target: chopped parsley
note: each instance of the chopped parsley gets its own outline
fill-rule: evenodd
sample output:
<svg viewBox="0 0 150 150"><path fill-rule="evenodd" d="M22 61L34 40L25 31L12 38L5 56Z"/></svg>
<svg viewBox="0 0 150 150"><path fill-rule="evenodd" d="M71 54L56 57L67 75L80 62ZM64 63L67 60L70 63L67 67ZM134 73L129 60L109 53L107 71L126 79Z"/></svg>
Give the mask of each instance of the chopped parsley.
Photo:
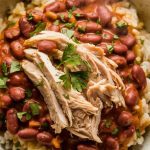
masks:
<svg viewBox="0 0 150 150"><path fill-rule="evenodd" d="M64 14L60 14L60 18L62 22L66 22L65 19L65 15Z"/></svg>
<svg viewBox="0 0 150 150"><path fill-rule="evenodd" d="M66 70L67 70L65 74L61 76L60 75L60 79L64 82L63 83L64 88L68 89L72 89L70 88L72 87L76 90L80 92L84 89L85 89L86 85L87 85L86 81L88 78L89 68L89 64L81 59L80 55L76 52L76 49L74 45L72 44L68 44L68 45L65 49L62 57L61 64L61 65L63 64ZM86 71L70 72L69 71L67 67L67 66L76 67L81 65L85 65L87 69Z"/></svg>
<svg viewBox="0 0 150 150"><path fill-rule="evenodd" d="M76 9L76 7L74 5L68 12L68 17L71 18L72 16L73 11L77 10Z"/></svg>
<svg viewBox="0 0 150 150"><path fill-rule="evenodd" d="M117 128L116 128L112 131L112 135L117 135L119 133L119 129Z"/></svg>
<svg viewBox="0 0 150 150"><path fill-rule="evenodd" d="M136 133L137 138L141 138L141 133L139 129L138 130L137 128Z"/></svg>
<svg viewBox="0 0 150 150"><path fill-rule="evenodd" d="M144 45L144 41L145 43L144 39L140 39L141 44Z"/></svg>
<svg viewBox="0 0 150 150"><path fill-rule="evenodd" d="M76 37L72 37L72 40L76 43L80 43Z"/></svg>
<svg viewBox="0 0 150 150"><path fill-rule="evenodd" d="M72 38L74 34L74 31L72 30L70 30L66 28L62 28L61 33L62 33L68 37L68 38Z"/></svg>
<svg viewBox="0 0 150 150"><path fill-rule="evenodd" d="M75 25L75 23L67 23L66 22L65 27L69 28L69 29L74 27Z"/></svg>
<svg viewBox="0 0 150 150"><path fill-rule="evenodd" d="M33 117L27 112L19 112L18 111L17 116L20 121L22 121L22 117L25 116L27 121L31 119Z"/></svg>
<svg viewBox="0 0 150 150"><path fill-rule="evenodd" d="M33 116L39 115L40 113L40 106L39 105L35 103L31 103L30 105L31 111Z"/></svg>
<svg viewBox="0 0 150 150"><path fill-rule="evenodd" d="M28 21L30 21L34 19L34 17L30 12L27 17Z"/></svg>
<svg viewBox="0 0 150 150"><path fill-rule="evenodd" d="M11 21L7 23L7 25L6 29L7 29L14 26L16 23L17 22Z"/></svg>
<svg viewBox="0 0 150 150"><path fill-rule="evenodd" d="M19 62L18 61L14 61L11 63L10 72L11 73L17 72L21 70L21 66Z"/></svg>
<svg viewBox="0 0 150 150"><path fill-rule="evenodd" d="M8 75L8 71L7 64L4 62L1 67L3 73L6 77Z"/></svg>
<svg viewBox="0 0 150 150"><path fill-rule="evenodd" d="M59 25L60 21L59 23L59 20L57 20L52 23L55 25Z"/></svg>
<svg viewBox="0 0 150 150"><path fill-rule="evenodd" d="M32 93L31 89L26 89L25 94L27 99L32 97Z"/></svg>
<svg viewBox="0 0 150 150"><path fill-rule="evenodd" d="M124 28L128 26L129 25L125 22L121 20L122 21L117 22L116 25L118 28Z"/></svg>
<svg viewBox="0 0 150 150"><path fill-rule="evenodd" d="M78 13L74 16L79 17L82 15Z"/></svg>
<svg viewBox="0 0 150 150"><path fill-rule="evenodd" d="M105 127L108 128L110 128L112 124L112 121L109 119L105 120L104 124L105 122Z"/></svg>
<svg viewBox="0 0 150 150"><path fill-rule="evenodd" d="M79 26L78 29L78 30L80 33L84 33L86 30L86 28L84 27Z"/></svg>
<svg viewBox="0 0 150 150"><path fill-rule="evenodd" d="M45 29L46 25L46 23L44 22L39 22L34 26L36 27L34 31L30 33L30 36L33 36Z"/></svg>
<svg viewBox="0 0 150 150"><path fill-rule="evenodd" d="M6 85L8 78L6 77L1 76L0 79L0 88L3 89L3 88L7 88L7 85Z"/></svg>
<svg viewBox="0 0 150 150"><path fill-rule="evenodd" d="M112 54L114 50L114 46L113 45L109 45L107 44L106 46L109 54Z"/></svg>
<svg viewBox="0 0 150 150"><path fill-rule="evenodd" d="M102 34L102 36L105 40L106 39L108 38L108 34L104 34L106 33Z"/></svg>

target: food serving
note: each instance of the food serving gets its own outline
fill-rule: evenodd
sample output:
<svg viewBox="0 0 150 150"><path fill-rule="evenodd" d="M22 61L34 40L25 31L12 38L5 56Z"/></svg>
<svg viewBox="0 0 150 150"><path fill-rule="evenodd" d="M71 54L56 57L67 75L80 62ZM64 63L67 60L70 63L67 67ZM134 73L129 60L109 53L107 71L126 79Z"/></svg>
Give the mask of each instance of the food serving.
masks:
<svg viewBox="0 0 150 150"><path fill-rule="evenodd" d="M104 1L94 0L24 0L17 3L16 7L9 13L7 17L1 20L0 49L0 131L0 149L9 150L128 150L131 146L143 143L145 130L150 124L149 108L150 92L150 81L149 77L150 73L150 53L148 35L143 28L143 24L137 17L136 9L127 1L120 1L120 2L109 0Z"/></svg>

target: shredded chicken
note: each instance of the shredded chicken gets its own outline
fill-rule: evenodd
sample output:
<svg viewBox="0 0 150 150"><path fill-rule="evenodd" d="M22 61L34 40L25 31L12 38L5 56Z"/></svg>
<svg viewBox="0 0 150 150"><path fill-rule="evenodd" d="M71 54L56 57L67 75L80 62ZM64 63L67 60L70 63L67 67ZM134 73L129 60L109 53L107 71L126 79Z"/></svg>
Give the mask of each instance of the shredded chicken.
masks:
<svg viewBox="0 0 150 150"><path fill-rule="evenodd" d="M42 63L44 67L36 67L42 73L43 77L47 80L49 87L50 93L54 93L56 100L60 106L65 117L69 121L65 128L73 134L82 138L87 138L93 140L97 142L102 142L98 136L98 128L100 121L102 108L103 110L103 105L109 107L113 107L113 102L117 106L121 106L125 107L125 103L122 94L125 88L124 84L123 84L122 80L116 72L117 64L111 60L105 57L104 52L102 49L90 44L78 44L74 42L63 34L56 32L48 31L44 31L39 34L25 41L25 46L32 47L25 50L25 54L26 58L33 62L37 66ZM84 93L76 91L72 87L71 90L66 90L61 83L60 76L65 73L59 70L54 66L49 58L46 54L40 52L36 49L31 49L36 47L36 43L41 40L51 40L56 42L59 47L59 50L63 52L65 47L70 43L74 45L77 52L84 61L88 62L91 67L91 72L88 81L87 87ZM30 79L34 82L33 78L31 78L32 72L28 73L28 70L23 65L23 67ZM82 69L77 67L74 71L77 69ZM55 111L55 113L61 113L56 111ZM54 118L51 119L55 122ZM60 60L61 58L60 54L59 56Z"/></svg>

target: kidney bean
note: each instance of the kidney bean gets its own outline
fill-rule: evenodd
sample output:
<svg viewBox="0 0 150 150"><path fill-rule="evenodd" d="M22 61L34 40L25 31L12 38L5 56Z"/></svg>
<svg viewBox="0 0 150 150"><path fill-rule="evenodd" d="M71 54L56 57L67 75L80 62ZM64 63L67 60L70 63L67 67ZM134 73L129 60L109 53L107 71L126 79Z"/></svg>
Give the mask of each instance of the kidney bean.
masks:
<svg viewBox="0 0 150 150"><path fill-rule="evenodd" d="M12 104L12 98L11 100L10 96L6 95L4 95L1 97L1 101L5 104L3 105L6 106L6 107Z"/></svg>
<svg viewBox="0 0 150 150"><path fill-rule="evenodd" d="M24 48L20 41L18 40L11 42L10 46L13 54L15 58L16 57L18 59L22 59L24 56Z"/></svg>
<svg viewBox="0 0 150 150"><path fill-rule="evenodd" d="M42 40L44 41L39 41L37 44L37 49L38 47L39 51L49 54L51 53L51 54L56 52L57 46L55 42L48 40Z"/></svg>
<svg viewBox="0 0 150 150"><path fill-rule="evenodd" d="M85 145L81 144L77 146L77 150L98 150L96 148L89 146L91 145Z"/></svg>
<svg viewBox="0 0 150 150"><path fill-rule="evenodd" d="M131 71L133 79L137 82L139 86L142 90L145 89L145 88L147 84L146 77L144 72L142 68L138 65L134 65L132 68L132 73Z"/></svg>
<svg viewBox="0 0 150 150"><path fill-rule="evenodd" d="M17 27L10 27L12 28L8 28L8 29L4 31L5 38L9 39L13 39L17 38L20 34L20 29Z"/></svg>
<svg viewBox="0 0 150 150"><path fill-rule="evenodd" d="M67 0L66 3L67 8L72 8L73 6L78 7L80 4L80 0L76 1L78 0Z"/></svg>
<svg viewBox="0 0 150 150"><path fill-rule="evenodd" d="M115 62L118 66L119 67L125 66L127 63L126 59L124 57L117 55L112 55L108 57Z"/></svg>
<svg viewBox="0 0 150 150"><path fill-rule="evenodd" d="M31 19L31 21L34 20L33 21L37 23L41 21L43 18L43 12L39 10L33 9L35 10L33 10L29 12L28 12L27 16L28 14L28 18L30 14L33 18L34 19ZM30 19L28 19L29 21L30 21Z"/></svg>
<svg viewBox="0 0 150 150"><path fill-rule="evenodd" d="M121 28L119 28L114 25L113 28L114 32L118 35L127 35L128 33L128 26L125 26Z"/></svg>
<svg viewBox="0 0 150 150"><path fill-rule="evenodd" d="M102 41L105 42L112 42L113 41L114 35L111 31L107 30L103 30L102 35Z"/></svg>
<svg viewBox="0 0 150 150"><path fill-rule="evenodd" d="M101 43L97 45L99 47L103 49L106 55L110 54L109 53L107 47L108 43L102 42Z"/></svg>
<svg viewBox="0 0 150 150"><path fill-rule="evenodd" d="M130 48L134 46L136 42L136 41L135 37L131 34L127 34L129 35L121 36L120 38L121 42L126 45Z"/></svg>
<svg viewBox="0 0 150 150"><path fill-rule="evenodd" d="M50 4L45 7L44 12L52 11L53 12L62 12L66 10L66 6L64 2L59 1L55 1L57 2L54 2Z"/></svg>
<svg viewBox="0 0 150 150"><path fill-rule="evenodd" d="M7 128L10 133L15 134L17 133L19 127L17 115L17 111L16 110L12 108L13 109L9 109L7 112L6 117L6 122Z"/></svg>
<svg viewBox="0 0 150 150"><path fill-rule="evenodd" d="M128 49L127 46L118 41L117 40L114 44L114 51L115 53L120 55L126 53Z"/></svg>
<svg viewBox="0 0 150 150"><path fill-rule="evenodd" d="M105 6L104 5L100 5L97 10L99 17L103 26L105 26L109 24L111 22L112 18L112 14L109 9Z"/></svg>
<svg viewBox="0 0 150 150"><path fill-rule="evenodd" d="M126 59L128 63L133 63L136 57L134 52L132 51L128 51L127 50Z"/></svg>
<svg viewBox="0 0 150 150"><path fill-rule="evenodd" d="M127 129L121 132L119 136L119 142L121 143L125 142L126 139L132 136L135 132L135 126L133 125L131 126Z"/></svg>
<svg viewBox="0 0 150 150"><path fill-rule="evenodd" d="M87 19L96 20L98 19L98 13L97 12L94 12L90 13L86 13L85 15Z"/></svg>
<svg viewBox="0 0 150 150"><path fill-rule="evenodd" d="M119 150L119 142L115 139L111 137L108 137L106 141L106 150Z"/></svg>
<svg viewBox="0 0 150 150"><path fill-rule="evenodd" d="M19 87L11 87L9 90L10 97L15 101L20 101L24 99L25 97L25 90L23 88Z"/></svg>
<svg viewBox="0 0 150 150"><path fill-rule="evenodd" d="M120 70L119 73L122 78L128 78L130 76L131 72L131 68L123 68L123 70Z"/></svg>
<svg viewBox="0 0 150 150"><path fill-rule="evenodd" d="M19 131L18 130L18 134L19 138L21 138L27 140L31 140L35 139L38 133L38 130L30 128L26 128L24 129L23 129Z"/></svg>
<svg viewBox="0 0 150 150"><path fill-rule="evenodd" d="M82 9L77 8L74 12L73 10L73 15L77 17L78 18L82 18L86 17L86 13L81 10Z"/></svg>
<svg viewBox="0 0 150 150"><path fill-rule="evenodd" d="M135 86L133 85L135 84L129 84L126 86L125 93L125 97L124 95L125 101L127 105L132 107L136 105L138 101L139 95L137 90Z"/></svg>
<svg viewBox="0 0 150 150"><path fill-rule="evenodd" d="M126 111L122 111L118 118L118 124L123 127L126 127L131 125L132 121L132 114L130 112Z"/></svg>
<svg viewBox="0 0 150 150"><path fill-rule="evenodd" d="M48 132L40 132L42 133L38 133L37 136L37 141L42 144L46 145L50 145L53 138L52 134L51 134Z"/></svg>
<svg viewBox="0 0 150 150"><path fill-rule="evenodd" d="M21 17L23 18L20 18L19 22L19 26L22 34L27 38L31 37L30 36L30 34L33 30L34 31L35 28L33 24L28 21L26 17Z"/></svg>
<svg viewBox="0 0 150 150"><path fill-rule="evenodd" d="M94 32L94 33L98 31L100 32L102 29L101 25L97 23L91 21L87 22L89 21L79 21L77 24L78 31L80 31L82 28L83 32Z"/></svg>
<svg viewBox="0 0 150 150"><path fill-rule="evenodd" d="M48 29L52 31L59 32L60 31L60 27L56 25L51 25Z"/></svg>
<svg viewBox="0 0 150 150"><path fill-rule="evenodd" d="M97 35L92 33L88 33L83 35L82 35L79 37L77 37L79 41L80 40L81 42L88 43L96 44L100 42L102 38L100 35Z"/></svg>
<svg viewBox="0 0 150 150"><path fill-rule="evenodd" d="M16 72L12 74L11 74L9 78L9 85L14 86L20 86L27 87L29 84L29 79L28 78L24 72Z"/></svg>

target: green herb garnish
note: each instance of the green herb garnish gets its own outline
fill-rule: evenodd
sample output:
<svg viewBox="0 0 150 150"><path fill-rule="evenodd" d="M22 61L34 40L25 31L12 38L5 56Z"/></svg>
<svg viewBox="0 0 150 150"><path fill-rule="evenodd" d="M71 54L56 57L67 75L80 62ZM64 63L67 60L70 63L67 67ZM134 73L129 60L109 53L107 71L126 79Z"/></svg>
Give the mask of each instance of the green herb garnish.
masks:
<svg viewBox="0 0 150 150"><path fill-rule="evenodd" d="M105 127L108 128L110 128L112 124L112 122L109 118L108 120L105 120L104 124L105 122Z"/></svg>
<svg viewBox="0 0 150 150"><path fill-rule="evenodd" d="M127 23L123 21L120 21L116 23L116 26L119 28L124 28L128 26L128 24Z"/></svg>
<svg viewBox="0 0 150 150"><path fill-rule="evenodd" d="M26 89L25 94L27 99L32 97L32 93L31 89Z"/></svg>
<svg viewBox="0 0 150 150"><path fill-rule="evenodd" d="M113 38L116 40L119 39L119 36L115 34Z"/></svg>
<svg viewBox="0 0 150 150"><path fill-rule="evenodd" d="M75 25L75 23L67 23L66 22L65 27L69 28L69 29L74 27Z"/></svg>
<svg viewBox="0 0 150 150"><path fill-rule="evenodd" d="M33 36L45 29L46 25L46 23L44 22L39 22L34 26L36 27L34 31L30 33L30 36Z"/></svg>
<svg viewBox="0 0 150 150"><path fill-rule="evenodd" d="M86 30L86 28L84 27L79 26L78 29L78 30L80 33L84 33Z"/></svg>
<svg viewBox="0 0 150 150"><path fill-rule="evenodd" d="M6 85L8 78L6 77L1 76L0 79L0 88L3 89L3 88L7 88L7 85Z"/></svg>
<svg viewBox="0 0 150 150"><path fill-rule="evenodd" d="M30 12L27 17L27 20L30 21L34 19L34 17Z"/></svg>
<svg viewBox="0 0 150 150"><path fill-rule="evenodd" d="M108 53L111 54L112 54L114 50L114 46L112 45L106 45L107 47Z"/></svg>
<svg viewBox="0 0 150 150"><path fill-rule="evenodd" d="M8 22L7 25L6 29L7 29L15 25L17 23L13 21L10 22Z"/></svg>
<svg viewBox="0 0 150 150"><path fill-rule="evenodd" d="M72 38L74 34L74 31L72 30L70 30L66 28L62 28L61 33L65 34L67 37Z"/></svg>
<svg viewBox="0 0 150 150"><path fill-rule="evenodd" d="M1 67L2 69L3 74L6 76L8 75L8 71L7 64L5 63L3 63Z"/></svg>
<svg viewBox="0 0 150 150"><path fill-rule="evenodd" d="M144 41L145 43L144 39L140 39L141 44L144 45Z"/></svg>
<svg viewBox="0 0 150 150"><path fill-rule="evenodd" d="M141 138L141 132L138 128L136 131L137 138Z"/></svg>
<svg viewBox="0 0 150 150"><path fill-rule="evenodd" d="M22 120L22 117L28 113L26 112L18 112L17 115L18 119L21 120Z"/></svg>
<svg viewBox="0 0 150 150"><path fill-rule="evenodd" d="M14 61L11 63L10 72L11 73L17 72L21 70L21 66L19 62L18 61Z"/></svg>
<svg viewBox="0 0 150 150"><path fill-rule="evenodd" d="M54 25L59 25L60 21L59 23L59 20L55 20L57 21L53 22Z"/></svg>
<svg viewBox="0 0 150 150"><path fill-rule="evenodd" d="M116 128L112 131L112 135L117 135L119 133L119 129L117 128Z"/></svg>
<svg viewBox="0 0 150 150"><path fill-rule="evenodd" d="M40 109L39 105L35 103L31 103L30 105L31 111L33 116L38 115L39 115L40 111Z"/></svg>

